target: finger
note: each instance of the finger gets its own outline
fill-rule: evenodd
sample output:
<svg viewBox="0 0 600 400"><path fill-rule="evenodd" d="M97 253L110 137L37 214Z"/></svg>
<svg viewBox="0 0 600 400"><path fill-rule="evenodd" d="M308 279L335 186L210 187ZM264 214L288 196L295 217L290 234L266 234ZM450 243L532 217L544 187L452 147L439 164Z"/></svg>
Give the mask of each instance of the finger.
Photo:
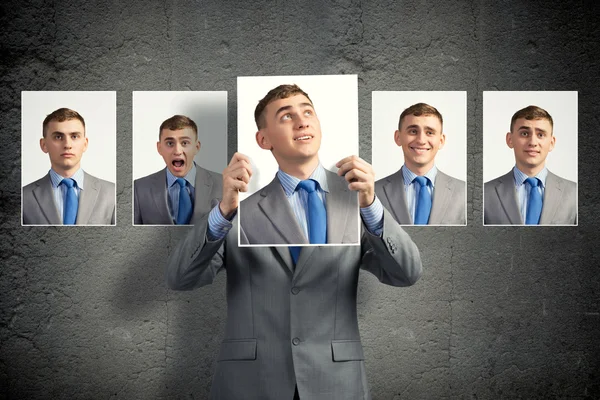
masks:
<svg viewBox="0 0 600 400"><path fill-rule="evenodd" d="M349 183L354 182L373 182L373 178L370 174L366 173L365 172L358 169L353 169L344 175L344 177Z"/></svg>
<svg viewBox="0 0 600 400"><path fill-rule="evenodd" d="M336 163L336 167L340 168L341 166L342 165L352 160L359 159L361 158L355 155L351 155L344 158Z"/></svg>
<svg viewBox="0 0 600 400"><path fill-rule="evenodd" d="M229 177L235 180L239 180L248 183L250 179L250 175L247 169L245 168L242 167L235 169L228 172L225 176Z"/></svg>
<svg viewBox="0 0 600 400"><path fill-rule="evenodd" d="M355 159L351 160L340 166L340 170L338 170L338 175L345 175L350 171L356 169L368 174L374 175L372 168L368 163L361 159Z"/></svg>
<svg viewBox="0 0 600 400"><path fill-rule="evenodd" d="M246 192L248 188L248 182L243 180L238 179L231 177L227 177L224 183L224 190L239 191Z"/></svg>
<svg viewBox="0 0 600 400"><path fill-rule="evenodd" d="M250 166L250 158L244 154L242 153L237 152L235 153L234 153L228 165L230 166L240 161L246 161Z"/></svg>
<svg viewBox="0 0 600 400"><path fill-rule="evenodd" d="M354 182L350 182L348 186L349 190L363 192L373 192L374 190L374 186L372 182L365 182L358 181Z"/></svg>
<svg viewBox="0 0 600 400"><path fill-rule="evenodd" d="M252 166L245 160L240 160L234 164L229 166L224 173L230 173L230 171L233 171L243 169L247 171L247 174L251 177L253 172L252 171Z"/></svg>

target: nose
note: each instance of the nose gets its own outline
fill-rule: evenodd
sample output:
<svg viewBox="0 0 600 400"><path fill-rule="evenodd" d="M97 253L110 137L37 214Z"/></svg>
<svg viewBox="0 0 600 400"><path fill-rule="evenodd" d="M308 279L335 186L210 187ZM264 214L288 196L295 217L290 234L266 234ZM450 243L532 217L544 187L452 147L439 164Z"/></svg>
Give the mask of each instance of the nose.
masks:
<svg viewBox="0 0 600 400"><path fill-rule="evenodd" d="M182 152L183 147L180 143L176 143L174 146L174 150L175 154L181 154Z"/></svg>
<svg viewBox="0 0 600 400"><path fill-rule="evenodd" d="M299 114L298 119L298 129L304 129L309 127L309 121L308 117L304 116L303 114Z"/></svg>
<svg viewBox="0 0 600 400"><path fill-rule="evenodd" d="M69 149L72 148L72 140L70 136L66 135L65 139L64 146L65 149Z"/></svg>
<svg viewBox="0 0 600 400"><path fill-rule="evenodd" d="M419 144L425 144L427 136L425 131L421 129L417 135L417 139Z"/></svg>

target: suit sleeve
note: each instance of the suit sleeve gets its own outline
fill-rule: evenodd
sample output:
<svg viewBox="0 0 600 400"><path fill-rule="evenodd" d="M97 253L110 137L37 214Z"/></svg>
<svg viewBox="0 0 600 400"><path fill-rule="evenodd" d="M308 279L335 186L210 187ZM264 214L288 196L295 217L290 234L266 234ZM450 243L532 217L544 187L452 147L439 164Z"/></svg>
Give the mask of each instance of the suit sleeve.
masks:
<svg viewBox="0 0 600 400"><path fill-rule="evenodd" d="M218 272L222 269L224 264L225 238L217 241L207 241L208 213L199 222L192 227L187 234L177 245L172 251L167 261L166 274L166 278L168 287L175 290L191 290L212 283Z"/></svg>
<svg viewBox="0 0 600 400"><path fill-rule="evenodd" d="M143 222L141 216L139 205L137 189L137 183L138 182L134 181L134 224L142 224Z"/></svg>
<svg viewBox="0 0 600 400"><path fill-rule="evenodd" d="M384 211L383 232L380 238L365 230L362 237L362 268L372 273L383 283L394 286L409 286L415 283L420 277L422 273L422 265L419 251L416 245L385 208Z"/></svg>

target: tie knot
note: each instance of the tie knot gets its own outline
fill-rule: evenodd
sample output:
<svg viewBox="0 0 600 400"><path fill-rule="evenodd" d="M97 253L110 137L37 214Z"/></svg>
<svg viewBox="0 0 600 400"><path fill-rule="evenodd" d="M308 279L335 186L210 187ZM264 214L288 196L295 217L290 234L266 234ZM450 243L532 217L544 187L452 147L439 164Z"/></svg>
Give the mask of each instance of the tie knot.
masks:
<svg viewBox="0 0 600 400"><path fill-rule="evenodd" d="M180 186L182 188L186 187L187 182L186 181L184 178L177 178L176 180L177 182Z"/></svg>
<svg viewBox="0 0 600 400"><path fill-rule="evenodd" d="M308 192L309 193L311 193L315 191L317 186L317 182L311 179L307 179L309 180L304 180L299 182L297 186L297 188L301 188Z"/></svg>
<svg viewBox="0 0 600 400"><path fill-rule="evenodd" d="M427 186L429 179L426 177L422 176L418 176L414 178L413 182L417 182L420 186L420 187L424 187Z"/></svg>
<svg viewBox="0 0 600 400"><path fill-rule="evenodd" d="M541 183L539 179L535 177L530 177L526 179L525 182L529 183L530 186L535 187L539 186L540 182Z"/></svg>
<svg viewBox="0 0 600 400"><path fill-rule="evenodd" d="M61 184L63 184L69 188L74 188L72 187L76 186L76 182L73 179L69 178L64 178L61 182Z"/></svg>

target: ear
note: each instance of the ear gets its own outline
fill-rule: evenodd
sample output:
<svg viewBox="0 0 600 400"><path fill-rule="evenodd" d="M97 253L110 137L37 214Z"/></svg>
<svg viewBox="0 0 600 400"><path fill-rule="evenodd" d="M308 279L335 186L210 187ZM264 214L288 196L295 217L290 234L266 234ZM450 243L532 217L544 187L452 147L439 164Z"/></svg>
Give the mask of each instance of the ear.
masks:
<svg viewBox="0 0 600 400"><path fill-rule="evenodd" d="M88 138L89 137L85 136L84 146L83 151L84 153L87 149L88 147Z"/></svg>
<svg viewBox="0 0 600 400"><path fill-rule="evenodd" d="M161 143L159 140L156 144L158 154L162 156L162 152L161 152L162 150Z"/></svg>
<svg viewBox="0 0 600 400"><path fill-rule="evenodd" d="M197 140L196 144L195 148L196 146L196 151L199 151L201 147L201 144L199 140Z"/></svg>
<svg viewBox="0 0 600 400"><path fill-rule="evenodd" d="M512 142L512 132L507 132L505 140L508 147L512 149L514 148L514 146Z"/></svg>
<svg viewBox="0 0 600 400"><path fill-rule="evenodd" d="M550 148L549 146L549 151L552 151L553 150L555 146L556 138L553 134L551 137Z"/></svg>
<svg viewBox="0 0 600 400"><path fill-rule="evenodd" d="M394 134L394 140L397 145L401 147L400 132L399 130L396 130Z"/></svg>
<svg viewBox="0 0 600 400"><path fill-rule="evenodd" d="M41 150L45 153L48 153L48 150L45 142L45 138L41 138L39 143L40 145Z"/></svg>
<svg viewBox="0 0 600 400"><path fill-rule="evenodd" d="M267 136L265 136L264 131L262 128L261 130L257 131L255 137L257 143L260 148L266 150L271 150L273 149L271 144Z"/></svg>
<svg viewBox="0 0 600 400"><path fill-rule="evenodd" d="M442 149L444 147L445 143L445 135L442 131L440 138L439 150L440 149Z"/></svg>

